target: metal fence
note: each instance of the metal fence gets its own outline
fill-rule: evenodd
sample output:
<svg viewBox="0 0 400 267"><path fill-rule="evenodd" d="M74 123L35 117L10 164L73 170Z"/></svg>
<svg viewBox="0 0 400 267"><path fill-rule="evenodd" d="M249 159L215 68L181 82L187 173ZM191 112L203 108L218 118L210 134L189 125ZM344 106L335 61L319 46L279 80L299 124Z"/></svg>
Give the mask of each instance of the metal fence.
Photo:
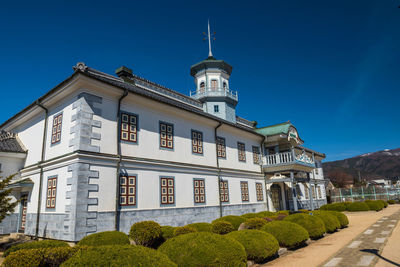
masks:
<svg viewBox="0 0 400 267"><path fill-rule="evenodd" d="M362 186L364 187L342 188L336 188L330 191L330 197L331 203L340 202L351 201L351 202L355 201L370 200L377 200L381 199L383 200L400 199L400 187L394 187L386 188L379 186Z"/></svg>

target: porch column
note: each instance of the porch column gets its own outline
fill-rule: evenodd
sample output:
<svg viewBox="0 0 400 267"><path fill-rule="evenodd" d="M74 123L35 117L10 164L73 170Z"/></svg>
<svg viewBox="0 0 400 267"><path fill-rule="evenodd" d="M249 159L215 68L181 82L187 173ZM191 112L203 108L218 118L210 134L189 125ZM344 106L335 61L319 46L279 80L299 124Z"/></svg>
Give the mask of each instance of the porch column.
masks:
<svg viewBox="0 0 400 267"><path fill-rule="evenodd" d="M308 185L309 183L309 190L308 188L309 192L310 206L311 211L312 210L314 210L314 205L313 201L312 188L311 182L310 173L307 173L307 177L309 182Z"/></svg>
<svg viewBox="0 0 400 267"><path fill-rule="evenodd" d="M294 211L298 211L297 197L296 186L296 185L294 177L294 173L292 172L290 172L291 182L292 188L292 192L293 198L292 196L293 202L293 207Z"/></svg>

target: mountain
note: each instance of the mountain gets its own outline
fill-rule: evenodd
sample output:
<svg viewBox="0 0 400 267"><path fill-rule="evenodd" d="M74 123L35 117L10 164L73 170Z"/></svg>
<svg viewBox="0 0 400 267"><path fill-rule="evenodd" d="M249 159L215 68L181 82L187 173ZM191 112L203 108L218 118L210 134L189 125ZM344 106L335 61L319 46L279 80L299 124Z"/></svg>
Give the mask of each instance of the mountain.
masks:
<svg viewBox="0 0 400 267"><path fill-rule="evenodd" d="M323 167L325 176L334 182L340 180L349 182L354 180L358 180L359 174L362 180L369 180L385 178L396 178L400 177L400 148L395 149L386 149L378 152L368 153L354 157L342 160L323 163Z"/></svg>

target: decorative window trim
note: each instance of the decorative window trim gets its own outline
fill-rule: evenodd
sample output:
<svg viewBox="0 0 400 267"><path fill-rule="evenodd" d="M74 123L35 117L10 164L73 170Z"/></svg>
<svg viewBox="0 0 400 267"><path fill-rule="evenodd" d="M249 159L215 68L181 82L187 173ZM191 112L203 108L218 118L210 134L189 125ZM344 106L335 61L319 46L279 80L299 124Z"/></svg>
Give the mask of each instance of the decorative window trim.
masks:
<svg viewBox="0 0 400 267"><path fill-rule="evenodd" d="M119 205L122 207L136 207L137 205L137 175L129 174L125 174L121 173L119 179ZM133 196L133 202L131 199ZM124 202L123 200L124 197Z"/></svg>
<svg viewBox="0 0 400 267"><path fill-rule="evenodd" d="M217 154L218 158L225 159L227 158L226 151L226 139L223 137L221 137L217 136ZM222 140L222 144L221 142Z"/></svg>
<svg viewBox="0 0 400 267"><path fill-rule="evenodd" d="M253 158L253 163L259 165L260 163L260 147L256 146L252 146Z"/></svg>
<svg viewBox="0 0 400 267"><path fill-rule="evenodd" d="M132 113L121 111L120 118L120 123L119 127L120 131L120 141L127 142L135 144L138 144L139 130L139 115ZM123 126L124 122L124 117L126 116L128 117L126 131ZM135 118L136 123L132 123L132 118ZM126 138L124 138L124 133L128 134L127 135ZM132 126L136 127L134 129L136 130L132 130Z"/></svg>
<svg viewBox="0 0 400 267"><path fill-rule="evenodd" d="M162 121L159 121L159 143L160 149L174 150L174 126L173 124ZM169 139L168 141L168 130L170 126L172 128L171 133L172 136L170 141ZM165 132L165 137L163 137L163 132ZM163 146L163 142L165 139L165 143ZM165 126L165 130L163 130L164 127L162 126ZM169 146L169 140L171 143Z"/></svg>
<svg viewBox="0 0 400 267"><path fill-rule="evenodd" d="M160 205L163 206L174 206L176 202L175 197L175 190L176 192L175 185L175 177L171 176L160 176ZM166 196L166 201L163 201L163 195ZM169 190L172 186L172 193L170 193L170 190ZM163 188L165 188L165 194L163 194ZM172 185L171 187L170 182L172 179ZM164 184L163 182L165 179L166 183ZM172 202L171 200L170 196L171 198L172 196Z"/></svg>
<svg viewBox="0 0 400 267"><path fill-rule="evenodd" d="M191 133L191 139L192 153L196 155L203 155L204 153L204 149L203 134L201 131L193 130L192 128ZM200 135L200 139L199 137Z"/></svg>
<svg viewBox="0 0 400 267"><path fill-rule="evenodd" d="M220 201L223 203L229 203L229 185L228 180L223 180L221 179L219 183L220 197Z"/></svg>
<svg viewBox="0 0 400 267"><path fill-rule="evenodd" d="M242 181L240 182L241 196L242 202L249 202L249 195L248 182L246 181Z"/></svg>
<svg viewBox="0 0 400 267"><path fill-rule="evenodd" d="M237 142L238 157L238 161L241 162L246 162L246 153L245 144L241 142Z"/></svg>
<svg viewBox="0 0 400 267"><path fill-rule="evenodd" d="M56 175L54 176L50 176L47 178L46 191L46 209L52 209L52 210L56 208L57 187L57 184L58 176Z"/></svg>
<svg viewBox="0 0 400 267"><path fill-rule="evenodd" d="M202 205L206 204L206 192L205 179L203 178L193 178L193 186L194 204L197 205ZM196 189L198 189L198 193L196 193ZM203 189L203 193L201 193L201 189ZM196 187L196 183L197 181L197 185ZM203 195L203 199L201 198ZM200 185L202 184L203 186Z"/></svg>
<svg viewBox="0 0 400 267"><path fill-rule="evenodd" d="M54 115L53 116L53 120L52 118L53 124L51 130L51 145L55 145L60 143L61 142L62 132L62 126L63 116L63 112L61 112Z"/></svg>
<svg viewBox="0 0 400 267"><path fill-rule="evenodd" d="M256 195L257 201L264 201L263 187L262 183L258 182L255 183L256 189Z"/></svg>

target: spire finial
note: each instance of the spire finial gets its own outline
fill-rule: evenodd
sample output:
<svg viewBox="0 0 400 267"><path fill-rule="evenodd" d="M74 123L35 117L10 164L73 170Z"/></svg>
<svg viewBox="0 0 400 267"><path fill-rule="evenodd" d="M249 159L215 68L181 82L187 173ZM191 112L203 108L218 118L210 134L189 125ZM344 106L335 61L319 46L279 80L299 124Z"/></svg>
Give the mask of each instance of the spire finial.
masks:
<svg viewBox="0 0 400 267"><path fill-rule="evenodd" d="M210 32L210 24L208 19L208 34L206 35L207 34L203 32L204 36L205 36L203 40L209 39L208 40L209 49L209 53L208 57L211 58L213 57L211 45L211 39L215 40L215 32L213 33Z"/></svg>

